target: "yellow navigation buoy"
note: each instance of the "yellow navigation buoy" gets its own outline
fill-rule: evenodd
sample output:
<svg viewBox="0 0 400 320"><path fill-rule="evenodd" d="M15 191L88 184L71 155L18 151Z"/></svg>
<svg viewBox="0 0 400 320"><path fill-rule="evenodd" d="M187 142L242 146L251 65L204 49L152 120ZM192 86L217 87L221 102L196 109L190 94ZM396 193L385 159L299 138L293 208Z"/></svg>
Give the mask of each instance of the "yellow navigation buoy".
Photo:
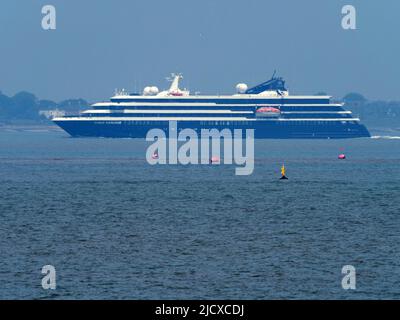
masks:
<svg viewBox="0 0 400 320"><path fill-rule="evenodd" d="M281 176L280 180L283 180L288 179L285 174L286 172L284 164L283 164L281 168Z"/></svg>

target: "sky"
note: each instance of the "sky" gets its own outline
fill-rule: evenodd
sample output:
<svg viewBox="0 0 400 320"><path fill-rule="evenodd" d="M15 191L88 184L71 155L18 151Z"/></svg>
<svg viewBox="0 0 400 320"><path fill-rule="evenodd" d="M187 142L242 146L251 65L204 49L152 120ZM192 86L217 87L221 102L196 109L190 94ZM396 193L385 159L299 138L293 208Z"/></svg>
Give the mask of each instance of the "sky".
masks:
<svg viewBox="0 0 400 320"><path fill-rule="evenodd" d="M328 0L245 0L84 0L0 0L0 89L4 94L11 95L23 90L34 93L40 98L58 101L69 98L83 98L91 102L108 99L116 88L125 88L131 92L148 85L157 85L161 90L169 86L165 78L172 72L183 72L182 87L204 94L230 94L235 92L235 85L242 81L250 86L269 79L275 69L285 80L291 94L314 94L322 91L339 99L349 92L358 92L372 100L400 100L400 18L400 0ZM343 30L342 25L342 6L350 4L356 8L356 30ZM56 7L56 30L43 30L41 25L43 16L42 7L49 4Z"/></svg>

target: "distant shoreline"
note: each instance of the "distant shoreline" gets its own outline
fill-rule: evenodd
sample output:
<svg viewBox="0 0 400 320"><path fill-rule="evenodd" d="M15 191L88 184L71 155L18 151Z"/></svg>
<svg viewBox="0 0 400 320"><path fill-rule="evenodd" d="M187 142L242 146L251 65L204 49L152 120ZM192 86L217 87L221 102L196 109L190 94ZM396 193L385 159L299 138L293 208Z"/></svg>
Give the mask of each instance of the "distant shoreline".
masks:
<svg viewBox="0 0 400 320"><path fill-rule="evenodd" d="M63 130L57 126L49 123L50 124L0 124L0 131L25 131L30 130L39 131L43 130L48 131L53 131L62 132Z"/></svg>

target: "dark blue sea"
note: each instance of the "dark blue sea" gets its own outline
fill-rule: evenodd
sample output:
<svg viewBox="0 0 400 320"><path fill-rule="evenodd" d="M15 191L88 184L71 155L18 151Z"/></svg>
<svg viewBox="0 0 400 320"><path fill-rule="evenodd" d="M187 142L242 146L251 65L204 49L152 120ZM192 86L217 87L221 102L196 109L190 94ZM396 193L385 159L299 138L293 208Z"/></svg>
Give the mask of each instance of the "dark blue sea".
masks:
<svg viewBox="0 0 400 320"><path fill-rule="evenodd" d="M369 139L335 140L272 140L256 141L255 172L249 176L235 176L235 165L166 165L150 166L145 159L146 141L127 139L78 139L56 130L9 130L0 131L0 299L373 299L400 299L400 139L395 137L376 137ZM41 269L45 265L53 265L56 269L57 289L43 290ZM341 286L343 265L353 265L356 269L356 290L344 290ZM279 181L281 163L286 165L288 181ZM338 153L346 153L347 160L338 160Z"/></svg>

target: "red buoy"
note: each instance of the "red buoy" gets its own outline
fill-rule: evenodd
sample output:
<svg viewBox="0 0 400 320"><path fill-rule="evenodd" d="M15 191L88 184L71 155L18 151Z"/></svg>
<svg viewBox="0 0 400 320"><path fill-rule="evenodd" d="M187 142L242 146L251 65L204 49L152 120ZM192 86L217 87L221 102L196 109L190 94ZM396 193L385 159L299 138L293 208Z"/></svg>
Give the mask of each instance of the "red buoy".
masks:
<svg viewBox="0 0 400 320"><path fill-rule="evenodd" d="M158 152L157 151L153 153L152 158L153 159L158 159L159 157Z"/></svg>
<svg viewBox="0 0 400 320"><path fill-rule="evenodd" d="M340 160L346 159L346 158L345 154L340 154L338 157L338 159L342 159Z"/></svg>
<svg viewBox="0 0 400 320"><path fill-rule="evenodd" d="M220 162L220 158L215 156L214 156L210 158L210 162L211 164L214 163L219 163Z"/></svg>

